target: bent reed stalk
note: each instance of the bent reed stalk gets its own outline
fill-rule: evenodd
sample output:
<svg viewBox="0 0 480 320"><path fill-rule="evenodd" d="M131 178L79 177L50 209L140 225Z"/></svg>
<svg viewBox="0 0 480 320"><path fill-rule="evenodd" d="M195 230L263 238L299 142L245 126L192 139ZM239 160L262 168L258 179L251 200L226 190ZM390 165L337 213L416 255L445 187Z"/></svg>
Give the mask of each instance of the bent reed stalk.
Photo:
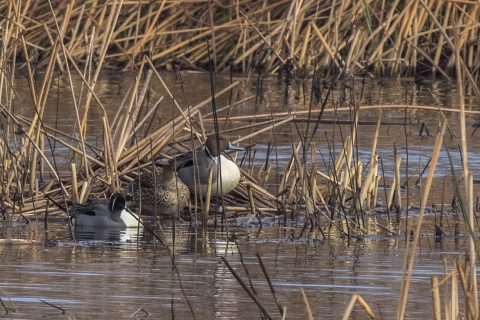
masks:
<svg viewBox="0 0 480 320"><path fill-rule="evenodd" d="M181 107L155 68L158 61L143 55L134 81L123 99L125 105L120 108L111 124L101 101L95 92L95 86L100 72L107 60L107 43L119 33L114 30L123 26L119 14L127 9L120 1L104 21L109 23L105 37L96 37L92 33L89 38L89 56L95 48L94 37L103 39L99 63L94 67L91 58L82 73L70 49L74 47L65 36L65 29L75 15L76 9L69 6L58 12L59 3L52 3L50 9L57 36L51 50L61 49L49 58L46 73L40 91L35 90L34 72L30 63L26 64L32 99L36 111L34 119L30 119L12 113L13 97L9 91L15 80L15 72L8 80L4 72L1 77L2 96L8 98L0 107L7 128L2 143L5 147L11 143L12 123L24 141L18 150L5 149L3 153L3 168L12 168L9 174L4 170L3 202L9 213L27 207L25 202L37 200L43 196L34 188L45 163L55 177L56 184L49 185L48 192L51 197L84 200L89 193L101 197L112 192L121 191L139 172L134 169L151 167L155 157L170 158L173 152L185 152L197 146L191 144L185 148L185 143L192 136L202 142L205 136L205 125L217 121L245 121L251 118L230 116L230 106L246 102L231 100L229 106L199 117L198 111L215 98L232 91L239 83L234 83L195 106ZM307 125L304 133L300 135L292 156L275 195L263 188L253 175L256 151L249 169L243 170L245 178L231 194L224 197L227 206L235 209L232 219L241 214L268 214L278 209L294 218L301 211L316 225L316 230L323 234L319 219L322 215L329 221L328 234L334 226L340 233L350 236L364 234L366 229L365 214L377 208L379 180L383 177L378 172L379 161L375 151L377 137L373 140L370 161L365 165L358 159L356 138L358 131L360 113L369 108L383 108L387 106L363 106L353 99L344 106L326 108L329 95L332 90L333 81L329 89L320 94L321 108L310 101L309 110L300 110L293 113L256 114L255 121L269 117L268 121L257 122L228 131L255 129L252 133L234 141L238 143L249 140L262 133L273 132L304 121ZM43 115L54 69L60 61L67 73L75 108L76 122L80 132L67 134L43 124ZM152 76L158 79L172 100L178 115L158 128L139 135L138 132L153 112L147 110L144 101ZM328 140L328 159L316 160L318 144L306 139L315 135L319 124L325 114L332 114L334 126L342 111L350 115L350 133L342 132L340 141ZM64 179L59 176L54 153L38 146L50 146L58 141L83 160L72 165L72 176L77 179ZM91 99L96 101L102 117L103 133L103 147L97 148L85 141ZM15 33L25 55L29 54L23 23L25 17L20 14L12 20L5 20L4 51ZM399 213L402 209L402 199L400 193L400 156L395 156L395 174L384 211L388 211L395 205ZM82 87L86 88L82 119L77 101L82 101L82 96L76 97L70 73L71 68L82 80ZM394 105L387 108L420 109L432 109L442 111L454 111L431 106ZM288 15L297 14L297 19L308 12L307 2L301 7L289 7ZM6 51L1 62L11 70L17 69L16 60L4 60L10 54ZM355 56L351 51L335 53L348 62ZM19 13L15 3L9 3L8 12ZM322 161L328 172L323 172L316 167ZM381 125L381 114L379 113L375 138ZM57 23L56 14L62 15L61 26ZM463 61L458 57L459 66L465 71ZM309 129L309 122L316 122L313 131ZM14 204L12 191L20 204ZM330 15L335 15L335 7L331 7ZM282 4L269 8L277 10ZM311 92L316 91L313 80ZM204 212L215 211L205 207ZM38 157L42 164L37 168ZM254 24L249 16L249 26ZM336 153L339 143L341 152ZM145 117L140 117L144 108ZM265 166L271 168L272 161ZM462 117L468 111L462 110ZM149 42L144 37L142 43ZM22 12L29 11L27 6ZM313 76L319 73L316 69Z"/></svg>
<svg viewBox="0 0 480 320"><path fill-rule="evenodd" d="M55 17L62 17L62 51L66 51L77 64L89 65L94 55L99 55L99 62L109 69L138 69L142 64L144 52L149 52L156 67L170 70L182 69L227 71L232 67L245 73L255 70L261 73L275 73L281 71L287 61L291 59L297 69L319 68L326 71L332 65L340 74L357 74L366 68L374 75L411 76L419 72L450 79L455 71L455 49L451 46L453 37L458 34L457 48L464 62L465 68L477 75L480 58L477 37L480 18L479 4L474 1L421 1L411 2L395 1L387 8L382 0L358 1L260 1L240 1L209 2L207 7L191 1L152 2L116 1L65 2L61 1L42 2L32 1L23 2L19 8L14 1L4 1L0 6L0 24L3 28L4 42L9 45L4 50L4 61L11 59L29 61L33 57L42 69L53 62L61 72L68 68L59 51L54 35L58 32ZM91 33L94 28L103 32L95 36ZM96 71L93 77L93 87L98 75ZM88 107L92 96L87 96ZM209 56L207 46L214 55Z"/></svg>
<svg viewBox="0 0 480 320"><path fill-rule="evenodd" d="M378 132L382 124L382 109L431 109L440 111L459 112L462 119L462 149L467 155L464 116L475 111L444 109L433 106L398 105L394 106L362 106L351 90L346 103L341 106L328 103L333 87L349 73L407 75L424 68L423 53L435 52L434 63L427 67L433 73L439 72L446 78L456 69L457 74L464 74L471 85L479 57L473 35L477 33L478 5L419 0L400 5L398 1L386 12L379 1L347 2L328 2L321 8L313 1L239 4L223 6L216 2L209 5L209 21L203 21L203 9L189 2L136 5L129 2L94 2L71 7L60 1L47 4L30 0L20 9L15 1L1 4L0 107L1 134L0 145L1 206L3 219L13 223L18 218L28 222L48 209L50 218L55 213L44 198L44 193L64 204L73 199L83 201L88 197L104 198L113 192L121 191L142 171L152 170L160 157L162 163L177 153L195 149L203 142L212 122L255 121L239 128L231 128L220 132L253 131L233 143L252 141L261 134L272 133L271 145L276 147L276 134L285 129L291 130L292 154L276 190L263 188L274 162L265 158L264 170L253 171L258 156L251 145L242 162L242 181L231 193L223 197L226 222L236 221L241 216L264 216L294 221L303 227L297 238L360 237L370 233L370 218L376 210L389 213L392 207L403 212L401 191L401 157L395 153L395 173L388 197L382 160L376 152ZM238 117L230 116L231 107L247 102L231 92L238 90L239 82L234 82L198 104L181 106L173 96L156 68L174 69L174 64L192 69L211 68L210 61L218 61L214 67L223 72L234 62L246 73L254 69L260 74L279 71L291 81L313 77L311 93L321 90L317 105L310 98L308 110ZM455 263L452 272L441 282L432 279L432 289L436 290L451 278L451 293L445 296L445 312L454 318L458 317L458 279L464 291L466 315L477 318L478 303L476 298L475 257L479 253L473 237L472 176L466 175L467 205L463 211L471 229L470 260ZM74 103L76 128L69 134L44 124L44 114L55 71L66 72ZM125 95L124 102L112 122L95 90L101 70L120 67L136 70L136 78ZM146 131L143 124L157 112L148 111L146 98L153 76L159 81L169 96L156 104L169 99L176 115L158 127ZM357 152L361 113L368 108L379 110L369 161L364 165ZM30 89L33 119L16 114L14 86L18 68L25 68ZM94 99L102 120L101 148L94 146L85 140ZM403 318L421 222L421 216L410 249L410 264L405 263L406 278L398 311L399 318ZM57 141L74 154L70 174L60 172L54 146ZM214 99L226 94L232 95L228 106L203 116L200 111ZM325 115L331 115L334 133L325 137L325 146L311 138L320 136L317 125L325 121ZM206 201L202 217L205 225L212 223L218 211ZM327 89L318 89L319 74L324 71L323 81L333 74L338 75ZM34 63L46 70L40 89L36 88ZM206 48L205 37L213 37L211 44L218 56L211 59ZM368 306L359 295L353 296L348 312L357 301L370 313ZM74 88L71 73L82 79L82 89ZM435 315L438 316L439 293L434 291ZM87 32L93 25L104 31L101 35ZM41 184L41 174L51 173L51 180ZM383 189L387 206L377 205ZM379 232L396 233L375 222ZM432 161L427 184L432 184L434 161ZM347 127L340 125L342 116L348 116ZM92 57L100 51L97 65ZM436 19L444 13L443 24ZM432 157L438 157L438 144ZM256 301L267 317L269 313Z"/></svg>

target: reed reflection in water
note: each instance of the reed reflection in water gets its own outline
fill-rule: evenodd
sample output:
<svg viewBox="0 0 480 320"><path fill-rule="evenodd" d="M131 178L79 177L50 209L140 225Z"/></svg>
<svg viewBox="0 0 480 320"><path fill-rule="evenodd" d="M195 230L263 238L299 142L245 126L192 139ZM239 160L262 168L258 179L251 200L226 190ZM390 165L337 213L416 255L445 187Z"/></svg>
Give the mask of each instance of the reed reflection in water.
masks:
<svg viewBox="0 0 480 320"><path fill-rule="evenodd" d="M292 230L276 227L265 227L259 232L258 227L244 228L230 228L229 234L211 230L205 244L202 238L195 241L195 230L180 224L176 227L175 246L175 260L180 271L185 292L193 306L197 319L250 319L260 317L259 310L219 258L225 257L247 284L248 280L241 262L241 254L258 297L273 316L279 318L278 310L255 254L260 253L282 305L286 306L288 318L305 318L306 314L299 288L304 288L314 315L323 318L340 318L354 292L359 293L377 315L381 314L384 319L392 318L396 315L406 239L398 236L370 236L349 243L335 236L327 242L291 238ZM59 317L62 311L41 302L43 300L67 311L68 315L78 318L127 318L140 308L150 313L152 318L171 319L186 319L192 316L180 290L177 276L165 248L158 243L153 249L152 240L147 234L134 235L126 242L111 234L93 234L95 240L86 236L74 244L63 225L57 225L44 235L36 235L38 240L57 239L57 245L0 246L0 253L3 262L0 268L0 287L3 291L0 296L9 309L14 304L22 318ZM422 237L416 266L414 271L406 316L410 319L430 318L430 284L430 275L443 275L442 259L446 258L451 269L452 260L467 248L466 238L447 238L435 243L431 235ZM353 318L366 319L366 313L359 307L354 309ZM166 227L168 242L173 245L171 230ZM232 240L232 232L237 237L238 247Z"/></svg>

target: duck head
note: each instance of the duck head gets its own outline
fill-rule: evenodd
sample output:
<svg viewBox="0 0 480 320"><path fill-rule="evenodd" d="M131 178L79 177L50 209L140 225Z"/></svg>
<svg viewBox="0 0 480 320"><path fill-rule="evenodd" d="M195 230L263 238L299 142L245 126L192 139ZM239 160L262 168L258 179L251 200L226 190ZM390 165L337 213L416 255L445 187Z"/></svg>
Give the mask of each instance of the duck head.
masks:
<svg viewBox="0 0 480 320"><path fill-rule="evenodd" d="M218 140L217 142L217 137L215 133L208 136L208 137L206 141L206 148L208 153L213 157L217 157L223 152L228 149L228 150L245 151L245 149L243 148L234 146L230 141L227 136L223 134L219 134Z"/></svg>
<svg viewBox="0 0 480 320"><path fill-rule="evenodd" d="M120 211L126 208L126 201L123 195L119 193L116 193L111 196L109 206L110 211L120 210Z"/></svg>
<svg viewBox="0 0 480 320"><path fill-rule="evenodd" d="M160 176L162 181L167 182L169 182L175 179L176 175L175 174L174 168L170 165L167 165L162 167L161 176Z"/></svg>

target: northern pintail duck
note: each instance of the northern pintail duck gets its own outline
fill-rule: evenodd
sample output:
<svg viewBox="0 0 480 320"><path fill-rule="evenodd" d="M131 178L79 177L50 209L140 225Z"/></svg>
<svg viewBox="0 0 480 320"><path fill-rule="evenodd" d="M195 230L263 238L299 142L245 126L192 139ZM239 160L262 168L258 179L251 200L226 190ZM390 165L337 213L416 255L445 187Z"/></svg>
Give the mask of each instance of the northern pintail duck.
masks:
<svg viewBox="0 0 480 320"><path fill-rule="evenodd" d="M226 149L241 151L245 151L244 148L234 146L229 140L227 136L223 134L219 134L218 141L215 133L207 137L205 145L205 149L196 151L196 155L198 166L198 174L195 168L193 153L191 152L180 155L168 162L173 166L175 164L178 176L186 185L192 194L195 194L195 191L203 197L207 194L209 171L213 167L212 180L212 184L211 197L227 193L234 189L240 180L240 171L236 163L226 157L222 154ZM221 168L220 183L216 184L218 175L217 170L219 164Z"/></svg>
<svg viewBox="0 0 480 320"><path fill-rule="evenodd" d="M172 167L170 165L163 167L162 171L156 171L153 173L142 173L129 185L134 199L139 205L141 203L142 214L153 215L157 214L161 215L174 216L183 211L184 207L188 206L190 199L190 192L186 185L179 179L177 179L175 172Z"/></svg>
<svg viewBox="0 0 480 320"><path fill-rule="evenodd" d="M73 202L69 212L71 219L75 226L109 228L115 228L138 227L138 222L126 209L126 201L122 194L116 193L111 196L110 201L91 201L84 204Z"/></svg>

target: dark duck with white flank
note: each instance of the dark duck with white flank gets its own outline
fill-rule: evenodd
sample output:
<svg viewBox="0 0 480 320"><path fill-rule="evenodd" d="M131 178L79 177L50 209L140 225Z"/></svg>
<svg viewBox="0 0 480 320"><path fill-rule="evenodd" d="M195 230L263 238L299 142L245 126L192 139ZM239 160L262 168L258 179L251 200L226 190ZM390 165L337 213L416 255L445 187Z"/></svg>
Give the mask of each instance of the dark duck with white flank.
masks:
<svg viewBox="0 0 480 320"><path fill-rule="evenodd" d="M72 206L69 210L69 214L73 224L76 226L106 228L117 228L138 227L138 217L135 213L136 219L126 209L126 201L123 195L115 192L111 197L109 201L89 201L83 204L81 204L73 201Z"/></svg>
<svg viewBox="0 0 480 320"><path fill-rule="evenodd" d="M223 134L219 134L218 141L215 133L207 137L205 145L205 149L195 151L198 165L198 174L195 169L193 153L191 152L177 156L176 158L170 160L169 163L173 166L175 165L178 176L188 188L193 195L196 191L200 196L205 197L207 193L209 170L213 167L211 197L227 193L234 189L240 180L240 171L236 163L226 157L222 153L226 150L246 151L244 148L234 146L229 140L227 136ZM222 168L219 176L219 172L218 167Z"/></svg>

